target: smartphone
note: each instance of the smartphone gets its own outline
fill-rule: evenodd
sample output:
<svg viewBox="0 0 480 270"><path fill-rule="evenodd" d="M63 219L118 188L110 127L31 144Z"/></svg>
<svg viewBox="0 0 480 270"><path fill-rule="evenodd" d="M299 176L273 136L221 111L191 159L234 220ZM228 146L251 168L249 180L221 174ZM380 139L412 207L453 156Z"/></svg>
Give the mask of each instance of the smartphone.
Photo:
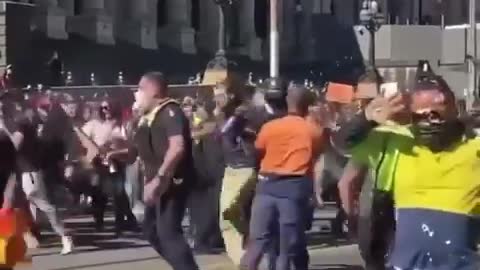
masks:
<svg viewBox="0 0 480 270"><path fill-rule="evenodd" d="M387 82L389 83L385 83L381 84L380 89L380 93L382 96L387 98L395 95L400 92L398 87L398 83L396 82Z"/></svg>

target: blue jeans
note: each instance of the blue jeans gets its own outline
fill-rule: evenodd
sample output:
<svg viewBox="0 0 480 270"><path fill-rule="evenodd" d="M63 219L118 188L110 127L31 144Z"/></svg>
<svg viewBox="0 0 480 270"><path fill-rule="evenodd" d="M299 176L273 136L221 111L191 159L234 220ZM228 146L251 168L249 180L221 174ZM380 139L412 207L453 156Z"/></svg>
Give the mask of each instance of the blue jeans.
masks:
<svg viewBox="0 0 480 270"><path fill-rule="evenodd" d="M399 269L409 270L413 269L428 270L470 270L479 269L480 263L480 257L477 253L477 241L479 233L478 227L480 226L478 220L470 216L434 210L415 208L397 209L397 224L393 246L393 251L389 259L389 264Z"/></svg>
<svg viewBox="0 0 480 270"><path fill-rule="evenodd" d="M274 232L277 237L270 243L270 246L267 252L268 254L268 259L269 263L268 268L270 270L276 270L276 263L279 253L279 244L278 235L279 235L278 231L279 229L277 225ZM309 207L307 207L307 211L305 214L305 224L306 226L305 231L309 231L311 228L313 220L313 216L315 208L312 204L309 204ZM307 263L305 264L308 265L310 261L310 257L305 245L305 250L301 251L304 253L303 258L298 258L302 261Z"/></svg>
<svg viewBox="0 0 480 270"><path fill-rule="evenodd" d="M274 241L278 240L278 256L276 262L276 270L289 270L292 263L296 270L304 270L308 269L308 256L305 256L306 248L306 236L305 232L306 224L305 214L309 198L297 199L283 197L279 197L269 194L257 193L253 201L250 228L250 236L248 248L242 260L242 266L249 270L256 270L265 251L275 246ZM270 254L270 258L275 257Z"/></svg>

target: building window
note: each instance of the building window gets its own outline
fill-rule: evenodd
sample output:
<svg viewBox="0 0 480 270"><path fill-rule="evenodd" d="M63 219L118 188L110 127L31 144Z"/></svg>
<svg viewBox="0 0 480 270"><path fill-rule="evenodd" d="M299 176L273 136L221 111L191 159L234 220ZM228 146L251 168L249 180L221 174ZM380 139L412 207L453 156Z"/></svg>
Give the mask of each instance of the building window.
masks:
<svg viewBox="0 0 480 270"><path fill-rule="evenodd" d="M73 10L74 15L80 15L82 8L82 0L74 0L74 12Z"/></svg>
<svg viewBox="0 0 480 270"><path fill-rule="evenodd" d="M157 5L157 26L160 27L161 27L167 24L167 18L168 20L167 13L167 5L166 0L158 0Z"/></svg>
<svg viewBox="0 0 480 270"><path fill-rule="evenodd" d="M200 0L191 0L191 6L192 4L191 13L191 23L192 28L199 32L200 28Z"/></svg>
<svg viewBox="0 0 480 270"><path fill-rule="evenodd" d="M267 38L268 29L269 21L269 6L267 0L256 0L255 3L254 18L255 16L255 29L257 36L263 39Z"/></svg>

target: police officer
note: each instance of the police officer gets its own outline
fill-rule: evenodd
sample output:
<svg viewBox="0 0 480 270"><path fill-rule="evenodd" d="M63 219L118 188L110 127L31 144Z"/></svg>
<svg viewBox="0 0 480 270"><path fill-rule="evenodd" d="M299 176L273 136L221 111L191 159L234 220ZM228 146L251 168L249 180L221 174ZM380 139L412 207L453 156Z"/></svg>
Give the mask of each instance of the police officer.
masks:
<svg viewBox="0 0 480 270"><path fill-rule="evenodd" d="M138 90L135 94L135 103L143 115L136 134L136 149L145 166L145 175L144 198L146 205L144 221L146 235L151 245L171 266L175 270L194 270L198 269L191 250L184 237L181 224L184 214L189 190L192 186L193 176L188 173L193 172L192 141L189 123L178 103L168 97L167 81L161 72L151 72L144 75L140 81Z"/></svg>

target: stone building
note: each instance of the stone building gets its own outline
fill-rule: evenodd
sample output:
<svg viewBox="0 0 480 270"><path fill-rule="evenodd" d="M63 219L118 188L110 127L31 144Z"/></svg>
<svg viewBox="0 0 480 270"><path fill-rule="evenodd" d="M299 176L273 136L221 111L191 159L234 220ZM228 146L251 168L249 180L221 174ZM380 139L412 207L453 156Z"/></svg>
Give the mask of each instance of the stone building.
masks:
<svg viewBox="0 0 480 270"><path fill-rule="evenodd" d="M161 43L174 47L186 53L195 53L199 50L212 51L216 49L219 14L213 0L17 0L37 5L35 19L36 25L50 37L56 39L68 39L68 33L76 33L102 44L115 44L116 40L121 39L147 49L155 49ZM306 60L312 59L312 16L332 15L342 24L353 25L358 23L358 15L363 0L284 0L282 10L282 51L286 58L296 50L302 52L302 57ZM265 43L268 14L267 0L244 0L234 2L231 12L227 12L229 36L229 46L233 53L238 53L259 61L265 54L262 44ZM443 13L446 23L457 24L467 21L468 8L468 0L380 0L386 16L392 24L421 23L440 24Z"/></svg>
<svg viewBox="0 0 480 270"><path fill-rule="evenodd" d="M219 11L213 0L16 0L26 5L31 5L31 32L39 32L50 40L60 42L65 49L62 53L68 69L82 75L103 71L102 60L94 56L102 56L106 47L113 49L121 44L127 44L145 52L169 54L167 47L181 54L202 57L199 65L205 66L207 59L217 51L219 20ZM342 65L351 67L368 58L368 37L363 30L352 26L360 24L358 19L363 0L283 0L281 8L281 59L283 64L295 63L300 65L312 63L330 65L332 70ZM407 24L459 24L468 22L468 0L378 0L389 24L382 28L377 38L377 64L385 66L398 65L392 62L393 49L397 50L402 60L397 61L399 66L414 66L412 58L418 58L417 54L407 53L414 50L398 50L398 42L392 42L393 35L398 32L407 31L403 26ZM258 67L257 62L268 60L268 0L234 0L231 8L226 10L227 48L230 57L239 57L241 65L249 64L248 70ZM101 48L89 60L73 62L68 59L69 55L75 55L80 49L80 43L71 38L79 36ZM10 40L14 37L16 46L0 44L0 51L5 55L13 54L5 51L18 51L17 33L3 39ZM110 62L112 71L104 77L109 77L128 66L131 70L134 64L130 62L115 65ZM18 63L13 56L8 59L0 57L0 67L8 63ZM150 61L140 51L136 57L146 62ZM0 27L0 36L4 36L9 26ZM429 33L438 33L441 29L430 30L420 27ZM441 56L431 56L432 60L436 62ZM18 57L27 58L22 51ZM110 61L116 57L112 56L103 62ZM124 49L118 55L125 56ZM410 55L407 60L403 59L406 54ZM144 69L138 68L138 74ZM90 50L98 50L89 46Z"/></svg>
<svg viewBox="0 0 480 270"><path fill-rule="evenodd" d="M17 0L35 5L35 25L51 39L68 39L70 33L75 33L101 44L114 45L117 40L124 40L146 49L156 49L159 44L165 44L186 53L194 54L199 51L215 52L217 44L217 36L219 21L219 11L213 0ZM361 0L289 0L284 2L281 8L282 54L286 60L291 56L299 56L306 61L313 60L312 16L334 15L339 22L352 25L356 23ZM268 7L267 0L234 1L233 7L226 13L228 29L228 47L230 53L247 56L254 60L262 60L265 55L268 19Z"/></svg>

